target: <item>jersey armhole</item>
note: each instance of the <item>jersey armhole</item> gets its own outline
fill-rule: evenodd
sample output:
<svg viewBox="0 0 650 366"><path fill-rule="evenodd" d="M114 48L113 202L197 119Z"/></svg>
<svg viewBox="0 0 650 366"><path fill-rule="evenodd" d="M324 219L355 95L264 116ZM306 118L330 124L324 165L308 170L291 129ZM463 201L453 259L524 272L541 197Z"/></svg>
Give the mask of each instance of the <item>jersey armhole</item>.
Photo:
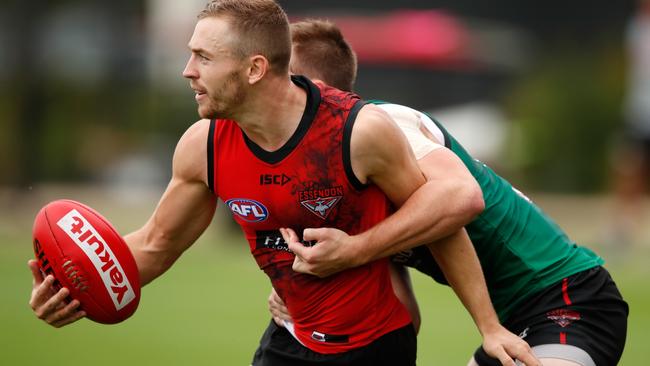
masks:
<svg viewBox="0 0 650 366"><path fill-rule="evenodd" d="M420 112L422 122L424 126L427 130L439 139L441 135L443 141L441 143L444 147L451 149L451 143L447 131L443 129L439 121L438 121L427 113Z"/></svg>
<svg viewBox="0 0 650 366"><path fill-rule="evenodd" d="M216 121L215 119L211 119L210 122L208 137L207 146L207 172L208 186L211 192L215 193L214 180L214 153L215 155L214 146L214 137Z"/></svg>
<svg viewBox="0 0 650 366"><path fill-rule="evenodd" d="M358 100L351 109L344 124L342 139L342 149L344 170L349 181L355 189L362 190L368 186L359 181L353 171L351 163L351 153L350 146L352 130L358 114L360 110L366 103L364 100Z"/></svg>

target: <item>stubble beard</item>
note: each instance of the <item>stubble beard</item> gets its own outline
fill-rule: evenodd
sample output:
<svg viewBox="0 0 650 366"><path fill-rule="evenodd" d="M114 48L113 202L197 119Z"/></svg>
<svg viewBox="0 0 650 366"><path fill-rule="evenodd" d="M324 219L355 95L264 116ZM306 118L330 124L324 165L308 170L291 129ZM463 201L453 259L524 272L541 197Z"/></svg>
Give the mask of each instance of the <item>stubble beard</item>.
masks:
<svg viewBox="0 0 650 366"><path fill-rule="evenodd" d="M247 93L242 81L240 79L237 71L233 71L226 79L222 88L214 94L208 96L207 105L203 106L199 105L198 112L201 118L208 119L232 119L238 109L244 102Z"/></svg>

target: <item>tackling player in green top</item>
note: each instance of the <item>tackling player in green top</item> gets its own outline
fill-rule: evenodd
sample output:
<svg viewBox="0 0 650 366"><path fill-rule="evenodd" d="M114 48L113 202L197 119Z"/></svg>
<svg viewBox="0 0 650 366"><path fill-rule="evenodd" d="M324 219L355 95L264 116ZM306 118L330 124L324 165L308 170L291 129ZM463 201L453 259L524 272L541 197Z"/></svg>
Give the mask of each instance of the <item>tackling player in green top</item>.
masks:
<svg viewBox="0 0 650 366"><path fill-rule="evenodd" d="M471 157L461 144L450 135L439 122L426 114L407 107L382 101L370 101L386 111L402 129L419 159L433 150L436 144L443 145L459 157L482 189L486 208L480 215L465 225L481 263L492 302L504 326L527 341L544 365L615 365L620 358L625 344L628 308L607 271L601 265L605 262L589 249L579 246L568 237L557 224L529 199L483 163ZM336 26L329 22L310 20L292 24L293 45L291 71L329 84L343 90L351 90L356 76L356 58ZM369 241L359 248L359 241L351 241L340 235L335 241L323 236L321 243L309 248L295 248L299 259L293 267L297 270L318 275L329 275L332 270L362 263L380 257L392 255L392 262L415 268L442 283L447 282L428 248L412 241L387 246ZM499 365L498 360L490 358L480 346L468 365ZM287 317L281 304L276 303L271 305L275 318ZM440 197L441 206L453 201L454 197Z"/></svg>

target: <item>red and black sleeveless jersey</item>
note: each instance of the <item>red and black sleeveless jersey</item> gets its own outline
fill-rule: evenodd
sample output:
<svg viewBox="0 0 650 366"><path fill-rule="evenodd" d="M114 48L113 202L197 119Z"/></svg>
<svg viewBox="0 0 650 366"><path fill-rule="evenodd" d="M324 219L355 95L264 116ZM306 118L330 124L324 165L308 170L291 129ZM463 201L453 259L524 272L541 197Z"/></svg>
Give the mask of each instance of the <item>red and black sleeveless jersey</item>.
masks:
<svg viewBox="0 0 650 366"><path fill-rule="evenodd" d="M363 103L356 95L325 86L317 86L304 77L294 76L292 81L307 91L307 101L304 113L297 129L285 145L274 152L265 151L248 138L233 120L217 120L211 122L208 144L208 183L215 194L224 201L243 230L259 267L269 276L273 286L286 304L294 321L296 338L314 352L330 354L343 352L366 345L386 333L404 326L410 322L409 314L393 293L387 260L380 260L324 278L297 273L292 270L294 256L278 231L281 227L293 228L299 236L304 228L335 227L351 235L365 231L386 217L391 212L391 206L385 195L374 185L363 186L352 172L350 160L350 134L357 114Z"/></svg>

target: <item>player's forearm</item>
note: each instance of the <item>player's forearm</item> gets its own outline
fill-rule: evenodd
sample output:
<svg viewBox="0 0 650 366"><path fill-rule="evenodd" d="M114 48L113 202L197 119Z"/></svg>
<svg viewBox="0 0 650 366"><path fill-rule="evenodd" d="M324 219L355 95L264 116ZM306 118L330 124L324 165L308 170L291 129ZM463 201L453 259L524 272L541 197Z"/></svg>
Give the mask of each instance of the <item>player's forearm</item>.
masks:
<svg viewBox="0 0 650 366"><path fill-rule="evenodd" d="M156 244L154 239L146 226L124 237L124 238L132 253L136 262L139 272L141 285L144 286L165 272L175 261L179 255L162 249L166 245Z"/></svg>
<svg viewBox="0 0 650 366"><path fill-rule="evenodd" d="M456 232L473 220L484 208L482 193L473 180L470 184L456 180L431 179L415 191L397 211L383 221L367 231L353 237L355 255L362 264L370 261L389 256L425 243L435 242Z"/></svg>
<svg viewBox="0 0 650 366"><path fill-rule="evenodd" d="M135 258L140 273L142 285L146 284L164 273L178 258L182 253L194 243L207 227L211 221L216 208L216 199L209 191L202 182L188 181L181 179L172 179L150 219L142 228L126 236L125 239Z"/></svg>
<svg viewBox="0 0 650 366"><path fill-rule="evenodd" d="M498 318L491 302L482 270L473 246L464 229L444 239L428 246L450 285L456 294L472 317L482 336L500 325Z"/></svg>

